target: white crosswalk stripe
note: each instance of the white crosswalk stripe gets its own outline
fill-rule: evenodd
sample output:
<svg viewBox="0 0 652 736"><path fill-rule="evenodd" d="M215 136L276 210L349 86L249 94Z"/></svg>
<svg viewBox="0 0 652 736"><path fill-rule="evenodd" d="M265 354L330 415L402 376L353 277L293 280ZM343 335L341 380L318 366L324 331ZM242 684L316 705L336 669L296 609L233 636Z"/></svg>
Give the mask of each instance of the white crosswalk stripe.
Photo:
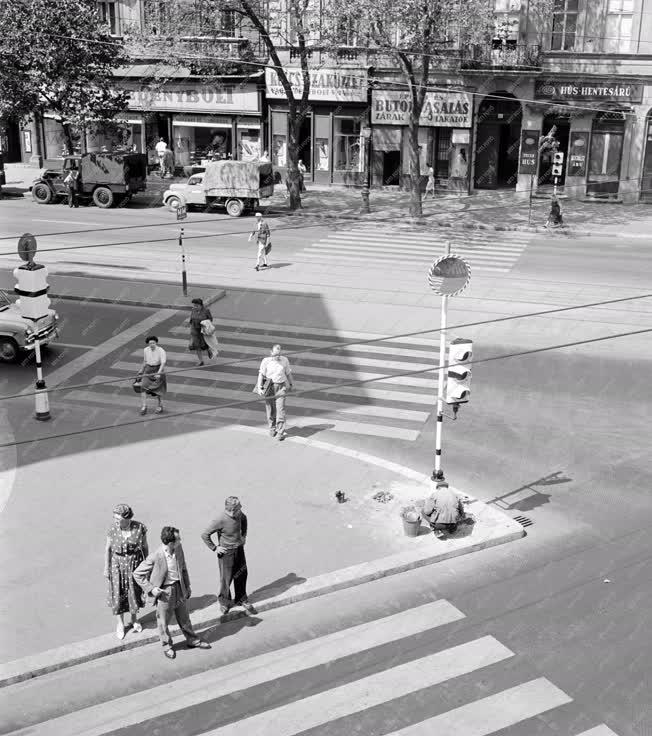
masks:
<svg viewBox="0 0 652 736"><path fill-rule="evenodd" d="M402 266L412 269L418 265L428 266L443 253L446 242L450 242L452 252L468 260L473 271L507 272L511 269L533 238L533 234L507 231L503 232L442 230L412 231L384 228L355 227L350 229L332 232L327 237L305 247L301 252L313 259L323 262L360 263L364 262L401 268Z"/></svg>
<svg viewBox="0 0 652 736"><path fill-rule="evenodd" d="M168 357L168 392L165 402L168 411L195 412L206 409L205 416L229 423L265 424L263 401L252 392L261 359L266 356L272 343L281 342L292 364L296 391L287 398L288 429L314 427L335 432L413 441L417 439L434 408L437 389L437 351L433 333L396 338L365 333L342 333L332 330L215 319L220 348L220 356L202 368L196 367L196 356L188 351L188 326L177 324L162 325L158 335ZM136 409L137 403L129 390L129 376L135 376L142 364L142 346L138 344L92 379L87 389L70 391L67 396L70 401ZM126 379L121 383L110 383L120 378Z"/></svg>
<svg viewBox="0 0 652 736"><path fill-rule="evenodd" d="M463 628L448 634L459 639L451 646L444 646L447 634L441 629L462 621L466 616L446 600L440 600L238 661L93 705L14 732L14 736L103 736L120 731L128 735L133 727L138 734L176 732L181 721L189 724L198 736L296 736L310 729L326 728L339 719L381 718L372 709L388 707L419 715L421 705L422 719L410 718L409 724L385 736L429 736L434 733L453 733L457 736L489 736L503 729L521 725L526 735L529 720L573 703L572 698L544 677L523 677L511 666L516 655L491 635L468 639ZM221 698L231 698L230 703L241 703L243 716L219 719L225 724L215 727ZM417 641L429 632L436 632L442 647L431 653L422 652ZM394 664L383 653L389 644L412 656ZM617 736L603 724L579 734L565 736ZM296 677L314 678L316 688L307 688L305 696L296 690ZM355 670L357 660L365 660L365 672ZM422 705L436 700L437 706L430 711ZM502 675L509 687L499 684ZM340 674L346 681L338 685ZM264 693L275 693L267 700Z"/></svg>

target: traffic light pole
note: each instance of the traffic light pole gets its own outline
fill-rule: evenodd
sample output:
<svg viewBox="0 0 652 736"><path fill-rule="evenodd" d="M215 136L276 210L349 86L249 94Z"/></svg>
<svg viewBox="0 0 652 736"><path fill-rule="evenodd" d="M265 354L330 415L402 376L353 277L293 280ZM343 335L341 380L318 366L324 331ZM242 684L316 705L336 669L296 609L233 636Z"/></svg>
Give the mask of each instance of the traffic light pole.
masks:
<svg viewBox="0 0 652 736"><path fill-rule="evenodd" d="M435 442L435 464L433 476L434 480L444 480L444 474L441 466L442 450L442 436L444 409L445 370L446 354L446 339L447 317L448 296L443 295L441 299L440 345L439 352L438 384L437 403L436 435ZM450 253L450 244L446 253Z"/></svg>
<svg viewBox="0 0 652 736"><path fill-rule="evenodd" d="M179 241L179 245L181 249L182 263L182 283L183 295L188 296L187 281L186 260L185 255L185 251L183 241L183 236L184 232L183 228L180 228Z"/></svg>
<svg viewBox="0 0 652 736"><path fill-rule="evenodd" d="M35 355L37 375L35 398L35 418L40 421L48 421L51 417L49 407L49 401L46 384L43 377L41 351L40 340L35 338Z"/></svg>

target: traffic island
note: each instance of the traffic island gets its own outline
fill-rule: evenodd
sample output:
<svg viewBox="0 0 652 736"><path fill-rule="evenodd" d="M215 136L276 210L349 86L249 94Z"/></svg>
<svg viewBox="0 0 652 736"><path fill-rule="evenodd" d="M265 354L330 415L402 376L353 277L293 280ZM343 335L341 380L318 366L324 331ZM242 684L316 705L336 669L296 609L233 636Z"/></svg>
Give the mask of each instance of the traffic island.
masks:
<svg viewBox="0 0 652 736"><path fill-rule="evenodd" d="M191 617L198 632L246 614L237 607L222 617L216 600L217 560L199 538L207 517L221 510L226 496L235 492L241 497L250 521L247 548L250 599L260 613L522 538L523 527L496 508L469 496L466 506L476 523L462 526L449 538L440 540L422 523L417 537L406 537L399 511L406 505L419 505L432 490L429 478L413 470L379 458L297 434L280 444L269 437L266 430L238 425L192 432L163 433L163 424L149 424L145 439L141 428L121 427L103 435L103 449L92 449L91 438L72 438L63 455L19 464L13 492L5 512L5 535L18 588L5 587L6 596L14 601L17 620L7 622L17 637L25 637L22 649L29 655L0 664L0 684L4 686L158 641L152 607L141 611L142 632L117 640L111 613L105 605L104 581L97 563L114 503L126 502L133 506L136 518L148 525L150 550L158 546L160 526L171 523L181 529L194 595L190 602ZM69 556L61 548L68 531L45 521L55 518L61 497L74 507L82 523ZM31 509L32 524L43 530L42 550L57 550L57 554L25 553L22 523L26 507ZM26 600L33 596L28 569L41 569L39 588L40 610L30 609ZM57 643L55 648L37 654L33 632L49 628L39 633L40 641ZM35 495L47 478L49 492L35 506ZM196 458L215 458L214 472L208 472ZM156 463L156 488L151 485L151 461ZM96 480L90 495L88 481L90 472Z"/></svg>

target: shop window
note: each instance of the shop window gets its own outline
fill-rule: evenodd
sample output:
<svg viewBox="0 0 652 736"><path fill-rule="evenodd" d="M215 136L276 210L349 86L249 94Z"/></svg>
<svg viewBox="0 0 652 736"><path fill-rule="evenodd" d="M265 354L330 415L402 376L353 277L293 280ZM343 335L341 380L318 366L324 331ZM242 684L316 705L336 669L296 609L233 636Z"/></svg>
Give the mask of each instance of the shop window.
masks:
<svg viewBox="0 0 652 736"><path fill-rule="evenodd" d="M356 118L346 118L338 117L334 119L334 142L335 160L334 169L342 171L362 171L361 142L361 127L360 120Z"/></svg>
<svg viewBox="0 0 652 736"><path fill-rule="evenodd" d="M287 136L280 134L274 134L272 141L272 162L275 166L282 167L287 167Z"/></svg>
<svg viewBox="0 0 652 736"><path fill-rule="evenodd" d="M618 191L622 155L624 131L624 121L620 113L601 115L594 122L591 137L588 172L588 191L593 192L613 193Z"/></svg>
<svg viewBox="0 0 652 736"><path fill-rule="evenodd" d="M315 167L317 171L329 171L329 143L328 138L315 138Z"/></svg>
<svg viewBox="0 0 652 736"><path fill-rule="evenodd" d="M605 39L604 50L608 53L625 53L629 52L632 33L633 13L633 0L608 0L608 5L606 21Z"/></svg>
<svg viewBox="0 0 652 736"><path fill-rule="evenodd" d="M101 23L109 28L110 34L115 35L118 33L116 7L114 0L106 0L108 1L97 2L97 9Z"/></svg>
<svg viewBox="0 0 652 736"><path fill-rule="evenodd" d="M420 127L418 131L419 159L420 174L425 175L427 171L427 166L431 163L433 158L432 154L433 150L432 137L434 129L426 127ZM410 143L408 129L404 127L403 140L403 165L402 169L404 174L410 174Z"/></svg>
<svg viewBox="0 0 652 736"><path fill-rule="evenodd" d="M578 6L579 0L554 0L551 45L551 50L559 50L566 51L574 49L577 28Z"/></svg>
<svg viewBox="0 0 652 736"><path fill-rule="evenodd" d="M249 162L259 160L261 155L260 144L260 131L257 129L238 129L238 159Z"/></svg>

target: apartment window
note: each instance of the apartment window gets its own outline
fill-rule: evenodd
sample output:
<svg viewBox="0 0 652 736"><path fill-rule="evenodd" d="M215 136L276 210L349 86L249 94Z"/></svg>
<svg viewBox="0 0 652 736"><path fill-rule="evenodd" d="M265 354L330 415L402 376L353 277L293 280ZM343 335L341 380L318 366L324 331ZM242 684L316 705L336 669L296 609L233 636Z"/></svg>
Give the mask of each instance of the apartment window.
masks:
<svg viewBox="0 0 652 736"><path fill-rule="evenodd" d="M605 52L610 53L626 53L630 51L630 43L632 34L633 12L633 0L608 0L605 39Z"/></svg>
<svg viewBox="0 0 652 736"><path fill-rule="evenodd" d="M344 46L358 46L358 30L359 24L358 19L350 16L338 19L338 35L339 43Z"/></svg>
<svg viewBox="0 0 652 736"><path fill-rule="evenodd" d="M520 9L520 0L495 0L495 39L506 40L516 40L518 36Z"/></svg>
<svg viewBox="0 0 652 736"><path fill-rule="evenodd" d="M116 11L115 2L112 0L106 0L108 1L97 2L97 8L100 18L100 22L108 27L112 35L117 35L118 29L117 31Z"/></svg>
<svg viewBox="0 0 652 736"><path fill-rule="evenodd" d="M167 32L170 26L170 4L165 0L145 0L144 11L145 26L147 31L155 35L163 34Z"/></svg>
<svg viewBox="0 0 652 736"><path fill-rule="evenodd" d="M579 0L554 0L551 46L551 50L573 50L575 42L577 28L578 6Z"/></svg>

